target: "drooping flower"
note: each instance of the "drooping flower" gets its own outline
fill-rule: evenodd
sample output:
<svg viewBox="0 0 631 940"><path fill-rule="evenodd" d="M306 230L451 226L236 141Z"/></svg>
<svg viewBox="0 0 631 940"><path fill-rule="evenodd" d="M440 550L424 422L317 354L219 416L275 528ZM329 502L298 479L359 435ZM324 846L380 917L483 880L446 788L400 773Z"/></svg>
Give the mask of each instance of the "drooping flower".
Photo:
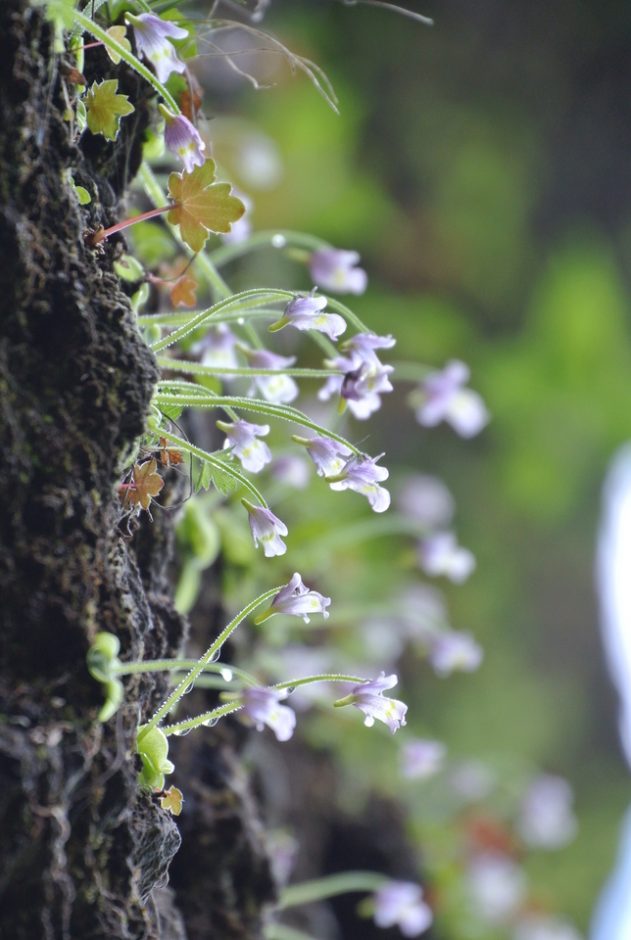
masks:
<svg viewBox="0 0 631 940"><path fill-rule="evenodd" d="M349 251L330 248L317 250L311 254L309 264L310 273L313 282L323 289L339 293L363 294L367 286L367 274L363 269L356 266L360 259L360 255L355 251Z"/></svg>
<svg viewBox="0 0 631 940"><path fill-rule="evenodd" d="M292 438L298 443L304 445L316 468L316 473L323 477L335 476L341 473L352 452L347 446L329 438L318 436L309 439L295 436Z"/></svg>
<svg viewBox="0 0 631 940"><path fill-rule="evenodd" d="M467 549L458 545L455 535L450 531L434 533L421 541L419 547L419 560L424 571L431 576L444 576L455 583L463 583L469 576L475 568L475 559L472 553Z"/></svg>
<svg viewBox="0 0 631 940"><path fill-rule="evenodd" d="M479 666L484 655L481 648L470 634L456 631L438 631L432 636L428 657L430 664L438 676L445 677L456 671L467 672L475 671Z"/></svg>
<svg viewBox="0 0 631 940"><path fill-rule="evenodd" d="M292 737L296 723L296 717L294 711L287 706L281 705L280 702L287 697L289 690L260 687L251 687L245 689L242 694L242 699L244 706L244 713L255 723L257 730L262 731L265 724L273 731L278 741L284 742Z"/></svg>
<svg viewBox="0 0 631 940"><path fill-rule="evenodd" d="M206 332L203 338L193 347L193 351L197 354L201 353L201 364L218 369L217 367L236 368L240 365L236 354L237 338L226 324L219 324ZM218 373L217 377L224 378L228 381L235 377L228 375L223 377Z"/></svg>
<svg viewBox="0 0 631 940"><path fill-rule="evenodd" d="M205 161L205 155L206 145L198 131L188 118L183 115L174 115L164 106L160 104L159 109L165 119L165 141L167 148L177 155L183 162L186 172L191 173L195 166L202 166Z"/></svg>
<svg viewBox="0 0 631 940"><path fill-rule="evenodd" d="M272 453L265 442L258 440L258 438L267 435L270 430L269 425L257 425L240 419L233 423L217 421L217 427L226 433L227 437L223 447L231 449L232 454L238 458L244 469L256 474L268 463L272 460Z"/></svg>
<svg viewBox="0 0 631 940"><path fill-rule="evenodd" d="M125 19L132 25L138 53L145 56L154 65L159 82L165 82L172 72L184 73L186 65L178 56L169 38L182 39L188 35L188 31L151 13L142 13L137 16L127 13Z"/></svg>
<svg viewBox="0 0 631 940"><path fill-rule="evenodd" d="M414 779L418 780L427 779L437 773L442 768L446 753L446 747L442 742L423 739L412 739L405 742L402 748L401 759L401 773L407 779Z"/></svg>
<svg viewBox="0 0 631 940"><path fill-rule="evenodd" d="M374 899L375 904L374 915L374 920L377 926L385 928L397 926L404 937L417 937L426 931L432 923L433 919L432 911L423 899L423 892L421 887L415 883L398 881L392 881L385 884L376 891Z"/></svg>
<svg viewBox="0 0 631 940"><path fill-rule="evenodd" d="M373 458L363 455L353 455L348 459L340 472L333 477L326 477L332 490L342 490L349 489L366 497L372 509L378 513L386 511L390 504L390 493L378 484L388 478L389 472L386 468L377 466L377 462L383 454Z"/></svg>
<svg viewBox="0 0 631 940"><path fill-rule="evenodd" d="M454 510L454 499L442 480L432 476L423 474L410 474L399 488L397 495L397 505L400 511L427 529L435 529L449 524L453 516Z"/></svg>
<svg viewBox="0 0 631 940"><path fill-rule="evenodd" d="M281 318L269 327L270 331L275 332L289 325L301 331L310 330L315 330L326 334L332 341L336 341L341 334L345 332L347 325L343 317L337 314L323 312L327 304L326 298L318 295L310 294L305 296L295 296L287 305Z"/></svg>
<svg viewBox="0 0 631 940"><path fill-rule="evenodd" d="M573 796L572 789L566 780L554 775L542 774L532 781L525 794L521 804L517 827L520 834L525 843L533 848L552 849L561 848L573 839L577 830L577 821L572 810Z"/></svg>
<svg viewBox="0 0 631 940"><path fill-rule="evenodd" d="M346 401L354 417L360 420L365 420L381 407L381 394L393 391L389 376L393 370L392 366L383 366L374 350L382 348L391 348L396 342L391 336L382 337L371 333L358 333L342 345L343 355L325 361L326 367L336 369L345 374L329 376L318 395L319 399L325 401L338 394Z"/></svg>
<svg viewBox="0 0 631 940"><path fill-rule="evenodd" d="M310 589L305 586L299 573L294 573L289 582L275 595L268 610L256 618L256 622L260 623L276 613L282 613L302 617L305 622L309 623L309 615L321 612L326 619L330 615L327 609L331 603L331 598L324 596L318 592Z"/></svg>
<svg viewBox="0 0 631 940"><path fill-rule="evenodd" d="M382 671L379 677L354 686L349 695L334 703L337 708L353 703L365 716L364 723L367 727L372 727L376 719L385 723L393 734L401 727L406 724L407 705L398 700L382 696L384 691L394 687L399 681L395 674L388 676Z"/></svg>
<svg viewBox="0 0 631 940"><path fill-rule="evenodd" d="M298 386L290 376L280 373L276 375L267 375L255 376L253 380L253 386L259 389L261 394L267 401L279 403L288 403L294 400L299 392ZM295 357L287 357L264 350L258 350L243 349L244 353L253 368L264 369L281 369L294 365Z"/></svg>
<svg viewBox="0 0 631 940"><path fill-rule="evenodd" d="M472 905L476 913L493 924L500 924L509 920L522 902L526 891L526 881L524 873L520 867L506 855L495 852L484 852L476 855L472 858L466 880L466 884Z"/></svg>
<svg viewBox="0 0 631 940"><path fill-rule="evenodd" d="M443 370L429 373L423 381L419 392L413 394L411 403L416 404L416 416L419 423L427 427L435 426L444 420L450 424L458 434L466 438L473 437L486 426L489 420L489 415L480 394L464 386L470 376L470 369L461 361L453 360L448 363Z"/></svg>
<svg viewBox="0 0 631 940"><path fill-rule="evenodd" d="M286 554L286 545L281 539L289 533L286 525L267 508L251 504L247 499L241 499L249 514L249 523L255 546L258 547L259 543L263 546L263 550L266 557Z"/></svg>

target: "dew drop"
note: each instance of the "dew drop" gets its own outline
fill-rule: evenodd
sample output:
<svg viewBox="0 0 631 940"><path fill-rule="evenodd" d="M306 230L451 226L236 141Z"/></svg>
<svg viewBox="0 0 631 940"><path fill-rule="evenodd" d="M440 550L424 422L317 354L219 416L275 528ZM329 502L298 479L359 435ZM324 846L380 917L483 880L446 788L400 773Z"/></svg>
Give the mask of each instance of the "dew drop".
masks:
<svg viewBox="0 0 631 940"><path fill-rule="evenodd" d="M243 317L239 317L237 321L238 324L242 326L245 324L245 318Z"/></svg>
<svg viewBox="0 0 631 940"><path fill-rule="evenodd" d="M182 694L187 694L191 692L193 690L194 686L194 682L190 682L185 688Z"/></svg>
<svg viewBox="0 0 631 940"><path fill-rule="evenodd" d="M175 736L180 737L186 736L192 729L190 728L186 728L184 729L177 730L173 732L172 732Z"/></svg>
<svg viewBox="0 0 631 940"><path fill-rule="evenodd" d="M221 653L221 648L218 648L212 656L209 661L211 663L215 663L219 660Z"/></svg>
<svg viewBox="0 0 631 940"><path fill-rule="evenodd" d="M228 682L232 681L234 675L232 669L228 668L229 667L225 667L220 670L221 677L224 681Z"/></svg>
<svg viewBox="0 0 631 940"><path fill-rule="evenodd" d="M287 243L286 239L283 235L279 234L275 234L272 238L271 243L274 248L280 249L285 247Z"/></svg>
<svg viewBox="0 0 631 940"><path fill-rule="evenodd" d="M370 728L370 727L374 726L375 722L375 719L371 716L366 716L364 723L365 726Z"/></svg>
<svg viewBox="0 0 631 940"><path fill-rule="evenodd" d="M288 696L294 693L297 687L291 686L288 687L286 687L286 692L287 696Z"/></svg>
<svg viewBox="0 0 631 940"><path fill-rule="evenodd" d="M218 724L219 718L215 717L216 718L208 719L209 720L203 722L201 726L210 728L214 727Z"/></svg>

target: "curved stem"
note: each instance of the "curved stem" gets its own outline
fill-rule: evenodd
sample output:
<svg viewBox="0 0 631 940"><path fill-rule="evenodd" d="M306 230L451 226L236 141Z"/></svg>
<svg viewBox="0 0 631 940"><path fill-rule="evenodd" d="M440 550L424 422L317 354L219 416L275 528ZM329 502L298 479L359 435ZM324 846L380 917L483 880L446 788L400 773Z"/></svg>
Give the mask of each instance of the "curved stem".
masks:
<svg viewBox="0 0 631 940"><path fill-rule="evenodd" d="M292 680L287 680L274 684L274 688L283 689L293 689L303 685L319 682L349 682L355 685L359 684L363 684L370 681L364 677L359 677L351 675L339 674L320 674Z"/></svg>
<svg viewBox="0 0 631 940"><path fill-rule="evenodd" d="M217 313L237 306L241 309L247 309L251 302L252 307L277 300L291 298L295 296L292 292L286 291L266 289L252 289L224 298L205 310L201 311L180 328L167 336L152 344L151 349L157 352L177 342L185 337L191 332L205 324Z"/></svg>
<svg viewBox="0 0 631 940"><path fill-rule="evenodd" d="M220 267L242 256L255 249L269 247L282 250L288 247L295 247L304 248L313 251L332 247L323 239L303 233L287 230L270 230L257 232L241 242L233 244L225 244L211 252L209 256L215 266Z"/></svg>
<svg viewBox="0 0 631 940"><path fill-rule="evenodd" d="M180 735L197 727L205 725L214 725L220 718L239 710L244 707L242 701L237 701L228 703L189 719L185 719L179 722L164 726L161 730L167 737L170 735Z"/></svg>
<svg viewBox="0 0 631 940"><path fill-rule="evenodd" d="M171 359L167 357L157 357L158 365L173 371L180 371L195 374L215 376L244 376L242 377L285 375L294 377L309 378L320 378L333 375L344 375L340 370L334 369L300 368L268 369L260 369L249 367L239 367L205 366L199 362L176 359Z"/></svg>
<svg viewBox="0 0 631 940"><path fill-rule="evenodd" d="M349 307L338 300L327 295L322 295L326 297L327 305L340 314L360 332L365 333L373 333L363 322Z"/></svg>
<svg viewBox="0 0 631 940"><path fill-rule="evenodd" d="M180 312L173 311L169 313L147 314L137 317L137 323L142 326L178 326L186 324L195 316L199 316L202 311ZM220 312L214 315L212 326L218 323L237 322L244 319L243 314L238 307L236 309L225 313ZM278 310L267 308L246 308L248 312L248 319L256 318L271 319L278 317Z"/></svg>
<svg viewBox="0 0 631 940"><path fill-rule="evenodd" d="M199 661L190 659L158 660L137 661L121 663L114 671L118 675L129 675L141 673L160 672L181 672L193 668ZM207 663L202 671L216 673L221 676L228 671L248 685L259 686L260 682L251 674L237 667L217 662L218 663ZM225 678L225 682L231 681Z"/></svg>
<svg viewBox="0 0 631 940"><path fill-rule="evenodd" d="M123 45L82 12L75 10L73 16L75 23L95 38L103 43L115 53L151 85L175 114L180 114L180 110L174 98L161 82L157 78L140 60Z"/></svg>
<svg viewBox="0 0 631 940"><path fill-rule="evenodd" d="M193 684L204 668L220 650L229 637L240 624L245 619L261 604L279 592L282 585L265 592L252 601L234 617L185 676L147 723L143 725L139 732L139 741L150 730L158 725L160 721L183 696Z"/></svg>
<svg viewBox="0 0 631 940"><path fill-rule="evenodd" d="M276 906L280 910L325 899L348 892L373 892L389 881L389 877L373 872L361 871L336 874L290 886L281 891L280 898Z"/></svg>
<svg viewBox="0 0 631 940"><path fill-rule="evenodd" d="M307 428L321 436L329 438L349 448L351 452L357 455L361 455L361 451L342 436L312 421L303 412L286 405L279 405L262 400L231 396L210 396L206 399L198 396L191 400L187 400L180 396L157 393L154 400L157 405L181 405L185 407L229 407L239 410L243 410L278 418ZM192 446L187 444L189 451Z"/></svg>
<svg viewBox="0 0 631 940"><path fill-rule="evenodd" d="M258 489L239 471L236 468L206 451L191 444L189 442L168 430L161 428L160 434L172 442L177 443L179 448L208 463L217 470L230 476L239 482L261 506L267 508L267 503L265 499Z"/></svg>

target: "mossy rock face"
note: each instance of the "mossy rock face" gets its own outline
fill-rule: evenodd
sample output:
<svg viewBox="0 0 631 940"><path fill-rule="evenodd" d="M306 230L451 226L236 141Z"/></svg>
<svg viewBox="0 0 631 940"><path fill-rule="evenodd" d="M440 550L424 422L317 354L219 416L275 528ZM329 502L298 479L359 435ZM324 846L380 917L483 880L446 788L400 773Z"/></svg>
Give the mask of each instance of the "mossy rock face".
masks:
<svg viewBox="0 0 631 940"><path fill-rule="evenodd" d="M86 654L97 632L105 631L119 638L124 659L174 656L181 646L186 625L172 607L167 571L172 555L172 515L160 512L151 526L142 522L133 540L123 523L116 490L123 454L130 454L142 432L157 374L154 358L138 333L130 306L112 264L121 247L114 238L98 250L88 247L84 232L122 218L121 198L140 163L143 134L150 118L152 90L124 65L115 68L101 49L90 51L87 80L115 75L137 107L114 143L86 134L73 140L63 90L72 97L65 57L53 54L52 28L27 0L1 0L0 7L0 245L2 249L0 341L0 487L4 497L0 525L0 594L2 601L0 659L0 775L2 779L0 869L3 873L2 935L20 940L137 940L162 937L177 940L187 935L172 892L160 889L181 839L173 818L136 784L140 765L134 750L139 711L145 716L164 699L165 679L159 676L126 678L126 700L105 725L96 719L103 702L103 686L88 673ZM69 174L91 194L91 203L80 206ZM208 869L217 871L216 860L208 859Z"/></svg>

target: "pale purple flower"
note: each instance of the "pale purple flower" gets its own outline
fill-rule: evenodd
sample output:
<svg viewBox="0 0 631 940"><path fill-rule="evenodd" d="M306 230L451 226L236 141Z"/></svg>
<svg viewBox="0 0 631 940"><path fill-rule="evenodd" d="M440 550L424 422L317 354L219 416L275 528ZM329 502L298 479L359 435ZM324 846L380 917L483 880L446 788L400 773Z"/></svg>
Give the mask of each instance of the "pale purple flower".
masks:
<svg viewBox="0 0 631 940"><path fill-rule="evenodd" d="M201 354L201 364L217 369L223 366L227 368L239 368L239 362L236 352L238 342L236 336L226 324L219 324L215 327L209 329L203 338L195 344L192 351L197 354ZM222 376L217 372L217 377L232 380L234 376Z"/></svg>
<svg viewBox="0 0 631 940"><path fill-rule="evenodd" d="M424 739L410 739L403 744L401 754L401 773L407 779L428 779L440 771L444 763L446 752L446 747L442 742Z"/></svg>
<svg viewBox="0 0 631 940"><path fill-rule="evenodd" d="M323 477L335 476L341 473L352 452L346 445L331 439L318 436L309 439L294 436L294 441L304 445L316 468L316 473Z"/></svg>
<svg viewBox="0 0 631 940"><path fill-rule="evenodd" d="M311 254L309 264L310 273L313 282L323 289L338 293L363 294L367 286L367 276L364 270L356 266L360 259L359 254L355 251L340 250L331 248L317 250Z"/></svg>
<svg viewBox="0 0 631 940"><path fill-rule="evenodd" d="M258 388L262 396L268 401L279 403L288 403L294 400L299 392L298 386L291 377L281 373L273 376L262 375L253 377L253 386ZM264 369L282 369L293 365L296 357L285 357L266 350L252 350L246 349L244 352L253 368Z"/></svg>
<svg viewBox="0 0 631 940"><path fill-rule="evenodd" d="M399 510L408 517L415 520L422 526L428 529L435 529L448 524L452 520L454 509L454 499L442 480L432 476L421 474L413 474L408 476L404 482L399 488L396 499Z"/></svg>
<svg viewBox="0 0 631 940"><path fill-rule="evenodd" d="M299 573L295 573L290 580L275 596L271 603L270 613L282 613L302 617L305 622L309 623L309 615L316 613L322 613L325 619L330 615L327 609L331 603L331 598L324 596L318 592L310 589L305 586Z"/></svg>
<svg viewBox="0 0 631 940"><path fill-rule="evenodd" d="M431 576L444 576L455 583L463 583L470 575L475 567L475 558L469 550L458 545L455 535L451 532L446 531L434 533L421 541L419 547L419 560L424 571Z"/></svg>
<svg viewBox="0 0 631 940"><path fill-rule="evenodd" d="M449 784L454 793L464 801L474 803L486 798L491 794L495 785L495 779L492 772L482 761L468 760L460 763L452 769L449 779Z"/></svg>
<svg viewBox="0 0 631 940"><path fill-rule="evenodd" d="M376 891L374 898L375 905L374 914L374 920L377 926L385 928L397 926L404 937L415 937L420 935L428 929L432 923L433 919L432 911L423 899L423 892L421 887L415 883L398 881L392 881L385 884Z"/></svg>
<svg viewBox="0 0 631 940"><path fill-rule="evenodd" d="M205 161L205 155L206 145L201 136L189 119L183 115L173 115L164 108L160 108L165 120L165 141L167 148L177 155L181 160L187 173L191 173L195 166L202 166Z"/></svg>
<svg viewBox="0 0 631 940"><path fill-rule="evenodd" d="M345 464L340 473L328 479L330 483L331 489L339 491L349 489L366 497L373 511L380 513L386 511L390 504L390 493L378 484L388 478L389 472L386 468L377 466L377 462L383 454L373 458L362 455L352 455Z"/></svg>
<svg viewBox="0 0 631 940"><path fill-rule="evenodd" d="M440 631L433 635L428 655L429 662L437 675L444 678L457 671L464 672L474 672L479 666L483 657L482 650L470 634L456 631Z"/></svg>
<svg viewBox="0 0 631 940"><path fill-rule="evenodd" d="M277 829L266 832L266 847L274 879L278 886L286 886L289 881L298 856L299 843L287 830Z"/></svg>
<svg viewBox="0 0 631 940"><path fill-rule="evenodd" d="M582 940L581 936L572 925L565 921L543 915L528 914L519 922L511 936L511 940Z"/></svg>
<svg viewBox="0 0 631 940"><path fill-rule="evenodd" d="M165 82L172 72L184 73L186 65L178 56L174 47L168 38L183 39L188 35L188 31L151 13L143 13L137 16L127 13L125 19L133 28L136 45L139 55L143 55L154 65L159 82Z"/></svg>
<svg viewBox="0 0 631 940"><path fill-rule="evenodd" d="M398 700L382 696L384 691L394 687L398 682L398 677L394 674L387 676L382 671L380 676L375 679L362 683L353 687L350 694L335 704L353 704L365 715L364 724L368 727L372 727L376 719L385 723L393 734L401 727L406 724L407 705Z"/></svg>
<svg viewBox="0 0 631 940"><path fill-rule="evenodd" d="M383 366L374 350L385 348L391 348L396 342L391 336L382 337L371 333L358 333L345 343L342 347L344 354L324 362L327 367L336 369L345 374L330 376L318 394L319 399L325 401L338 394L346 401L354 417L360 420L365 420L381 407L381 394L393 391L389 376L393 370L393 366Z"/></svg>
<svg viewBox="0 0 631 940"><path fill-rule="evenodd" d="M268 469L275 480L295 489L302 490L308 486L310 481L310 470L308 462L304 459L296 455L290 454L286 454L275 458Z"/></svg>
<svg viewBox="0 0 631 940"><path fill-rule="evenodd" d="M470 389L463 387L470 377L470 369L462 362L455 360L448 363L443 370L430 373L422 382L420 392L413 396L413 401L420 399L416 412L417 421L423 426L432 427L443 421L450 423L456 432L467 438L474 436L485 427L489 419L489 414L480 395Z"/></svg>
<svg viewBox="0 0 631 940"><path fill-rule="evenodd" d="M287 536L288 532L286 525L267 508L260 506L256 506L243 499L242 501L249 513L249 523L255 546L258 547L259 543L263 546L264 556L269 557L286 554L286 546L281 537Z"/></svg>
<svg viewBox="0 0 631 940"><path fill-rule="evenodd" d="M467 887L471 902L477 914L493 924L499 924L510 919L522 902L526 893L526 881L524 873L520 867L506 855L489 852L476 855L472 858L467 878Z"/></svg>
<svg viewBox="0 0 631 940"><path fill-rule="evenodd" d="M521 804L517 827L524 842L532 848L555 849L563 847L573 839L577 830L577 822L572 810L573 796L572 789L566 780L554 775L542 774L533 780L526 792Z"/></svg>
<svg viewBox="0 0 631 940"><path fill-rule="evenodd" d="M240 419L233 423L217 421L217 426L226 433L227 437L223 448L230 448L233 455L239 459L243 468L253 473L257 473L268 463L272 460L271 451L265 442L258 440L259 437L266 436L270 430L269 425L256 425Z"/></svg>
<svg viewBox="0 0 631 940"><path fill-rule="evenodd" d="M244 706L244 713L255 723L257 730L262 731L265 724L273 731L278 741L284 742L292 737L296 723L296 716L292 709L279 703L289 695L287 689L279 689L259 687L249 687L242 692L242 699Z"/></svg>
<svg viewBox="0 0 631 940"><path fill-rule="evenodd" d="M347 325L343 317L337 314L323 312L327 304L326 298L318 295L311 294L304 296L296 296L288 303L281 318L268 328L273 332L279 330L288 325L292 326L301 331L310 330L315 330L326 334L332 341L336 341L341 334L345 332Z"/></svg>

